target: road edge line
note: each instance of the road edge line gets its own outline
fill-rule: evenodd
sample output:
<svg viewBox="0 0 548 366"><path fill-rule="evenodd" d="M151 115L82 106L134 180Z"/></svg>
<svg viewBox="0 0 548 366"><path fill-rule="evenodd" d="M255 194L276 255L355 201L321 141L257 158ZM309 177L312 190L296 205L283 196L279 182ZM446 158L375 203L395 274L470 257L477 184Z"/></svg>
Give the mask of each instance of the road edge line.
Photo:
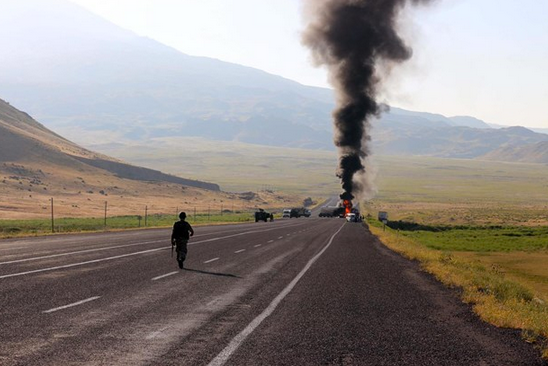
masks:
<svg viewBox="0 0 548 366"><path fill-rule="evenodd" d="M303 269L289 284L280 294L278 294L265 310L252 321L248 324L246 328L233 338L231 342L207 365L209 366L223 366L228 360L237 350L246 339L266 318L271 315L284 298L290 293L295 286L311 267L329 247L332 243L334 239L344 226L345 222L332 236L325 247L309 261Z"/></svg>

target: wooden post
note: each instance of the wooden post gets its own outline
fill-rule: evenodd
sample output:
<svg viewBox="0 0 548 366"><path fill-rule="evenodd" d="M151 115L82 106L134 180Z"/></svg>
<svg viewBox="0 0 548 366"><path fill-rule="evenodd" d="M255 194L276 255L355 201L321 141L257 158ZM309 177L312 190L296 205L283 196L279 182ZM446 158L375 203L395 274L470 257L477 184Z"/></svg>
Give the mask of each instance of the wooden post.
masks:
<svg viewBox="0 0 548 366"><path fill-rule="evenodd" d="M52 233L56 232L55 231L54 224L54 199L52 196L51 201L51 225Z"/></svg>

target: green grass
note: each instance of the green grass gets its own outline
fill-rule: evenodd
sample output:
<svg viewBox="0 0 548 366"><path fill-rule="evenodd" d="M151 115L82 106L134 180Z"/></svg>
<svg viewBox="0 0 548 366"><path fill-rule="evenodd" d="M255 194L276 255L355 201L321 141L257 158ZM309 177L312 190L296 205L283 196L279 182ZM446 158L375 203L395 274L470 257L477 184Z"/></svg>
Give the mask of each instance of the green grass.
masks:
<svg viewBox="0 0 548 366"><path fill-rule="evenodd" d="M488 245L485 252L451 252L449 248L476 247L467 236L462 236L464 229L445 228L441 231L415 231L418 235L405 235L402 230L398 231L382 225L377 220L369 219L370 229L376 235L390 248L413 260L418 260L425 271L431 273L447 286L461 288L461 295L464 301L470 304L478 315L484 320L499 327L521 329L523 338L529 342L536 343L542 351L544 357L548 360L548 306L546 305L548 276L545 266L548 252L539 248L536 252L528 253L517 251L526 248L534 250L535 245L518 244L522 237L512 244L501 245L499 249L504 250L511 248L512 252L495 253L501 255L490 254L492 247ZM438 248L432 248L431 234L448 234L441 241L436 238L435 242L445 243ZM527 267L523 259L530 255L542 257L539 262ZM487 230L480 228L467 229L476 236L481 231L486 242L490 242L494 237L485 236ZM512 234L522 234L521 228L507 228L492 231ZM513 269L512 273L506 274L507 268ZM482 256L488 257L487 261L482 261ZM539 232L540 236L546 234Z"/></svg>
<svg viewBox="0 0 548 366"><path fill-rule="evenodd" d="M129 216L107 217L106 227L104 218L59 218L54 220L54 227L52 232L52 224L50 219L22 220L0 220L0 238L4 238L18 236L39 235L53 233L63 233L86 232L110 230L143 228L148 227L171 227L178 219L175 215L159 214L155 214L147 217L146 224L143 216L139 221L139 216ZM253 212L242 212L238 211L233 213L232 212L211 214L203 213L195 215L189 215L188 220L192 225L208 224L242 222L250 222L254 221Z"/></svg>
<svg viewBox="0 0 548 366"><path fill-rule="evenodd" d="M389 226L396 229L400 229L401 235L408 237L417 241L429 248L444 251L496 252L529 251L548 250L548 227L474 226L457 226L433 225L429 226L400 222L390 222Z"/></svg>

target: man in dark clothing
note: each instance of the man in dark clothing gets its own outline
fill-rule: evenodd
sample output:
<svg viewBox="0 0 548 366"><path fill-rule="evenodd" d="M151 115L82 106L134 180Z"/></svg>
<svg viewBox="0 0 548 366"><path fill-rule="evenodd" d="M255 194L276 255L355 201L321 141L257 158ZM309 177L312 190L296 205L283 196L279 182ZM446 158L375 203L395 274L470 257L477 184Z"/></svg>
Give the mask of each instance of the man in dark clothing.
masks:
<svg viewBox="0 0 548 366"><path fill-rule="evenodd" d="M186 217L186 213L182 211L179 215L180 221L174 223L171 239L172 246L176 246L177 255L177 259L179 266L182 270L184 268L183 264L187 254L187 246L190 236L194 236L194 231L189 223L185 221Z"/></svg>

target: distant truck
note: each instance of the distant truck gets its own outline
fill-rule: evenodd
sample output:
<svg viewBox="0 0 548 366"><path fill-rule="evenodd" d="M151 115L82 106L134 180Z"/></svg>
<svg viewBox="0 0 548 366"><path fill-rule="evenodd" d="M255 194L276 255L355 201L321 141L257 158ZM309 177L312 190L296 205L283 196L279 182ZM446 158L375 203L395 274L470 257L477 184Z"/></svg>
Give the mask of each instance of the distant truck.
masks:
<svg viewBox="0 0 548 366"><path fill-rule="evenodd" d="M323 208L322 206L319 216L322 217L339 217L344 214L344 209L343 207L335 206L324 206Z"/></svg>
<svg viewBox="0 0 548 366"><path fill-rule="evenodd" d="M284 209L282 214L282 218L291 218L291 209Z"/></svg>
<svg viewBox="0 0 548 366"><path fill-rule="evenodd" d="M388 219L388 213L384 211L379 211L378 214L378 220L382 222L387 221Z"/></svg>
<svg viewBox="0 0 548 366"><path fill-rule="evenodd" d="M305 217L310 217L311 215L311 211L303 207L299 208L292 208L290 212L290 218L296 217L294 218Z"/></svg>
<svg viewBox="0 0 548 366"><path fill-rule="evenodd" d="M259 210L255 212L255 222L262 221L267 222L268 220L273 221L274 217L272 213L267 212L262 209L257 209Z"/></svg>

